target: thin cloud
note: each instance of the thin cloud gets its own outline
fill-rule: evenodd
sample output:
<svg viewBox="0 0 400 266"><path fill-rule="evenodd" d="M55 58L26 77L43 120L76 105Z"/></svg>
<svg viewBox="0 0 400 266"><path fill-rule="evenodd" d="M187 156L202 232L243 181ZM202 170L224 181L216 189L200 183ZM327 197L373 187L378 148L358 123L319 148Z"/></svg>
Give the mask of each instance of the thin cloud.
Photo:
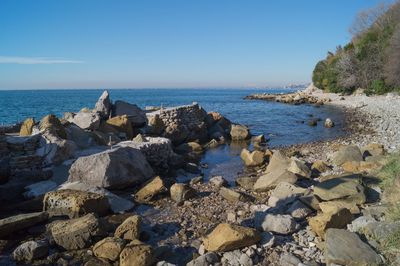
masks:
<svg viewBox="0 0 400 266"><path fill-rule="evenodd" d="M84 63L84 61L65 59L61 59L45 57L16 57L4 56L0 56L0 64L20 64L24 65L43 64L79 64Z"/></svg>

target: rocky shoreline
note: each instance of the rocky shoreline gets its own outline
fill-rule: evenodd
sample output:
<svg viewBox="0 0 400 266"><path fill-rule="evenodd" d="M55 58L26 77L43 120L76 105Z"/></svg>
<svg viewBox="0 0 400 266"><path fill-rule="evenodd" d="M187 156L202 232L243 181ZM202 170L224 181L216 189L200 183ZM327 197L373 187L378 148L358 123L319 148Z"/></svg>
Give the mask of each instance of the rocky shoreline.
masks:
<svg viewBox="0 0 400 266"><path fill-rule="evenodd" d="M365 118L364 113L349 108L345 127L351 134L339 139L268 150L263 136L253 137L254 151L242 150L241 157L252 174L238 178L235 187L229 187L223 177L217 175L204 183L200 167L196 164L199 154L227 141L239 141L251 138L248 128L234 124L218 113L205 111L197 104L146 112L134 105L118 101L112 104L106 91L101 97L93 110L85 109L76 114L66 113L63 120L49 115L37 123L31 119L26 120L21 127L19 136L9 135L0 136L1 174L0 196L5 204L0 207L0 246L0 264L61 265L197 265L372 265L387 264L389 258L379 252L385 236L380 228L400 228L400 224L387 222L380 198L382 191L369 176L384 166L390 146L380 141L373 116ZM290 96L297 103L329 103L313 87L301 93L301 99ZM181 171L197 175L187 183L180 183L175 180L176 173Z"/></svg>

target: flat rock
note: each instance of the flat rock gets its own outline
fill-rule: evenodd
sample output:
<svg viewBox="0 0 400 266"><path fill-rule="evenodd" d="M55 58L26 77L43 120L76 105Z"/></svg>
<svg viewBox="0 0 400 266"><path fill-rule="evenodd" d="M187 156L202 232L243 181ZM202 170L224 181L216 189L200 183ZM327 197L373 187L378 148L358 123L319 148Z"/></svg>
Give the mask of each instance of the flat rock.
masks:
<svg viewBox="0 0 400 266"><path fill-rule="evenodd" d="M234 225L224 223L218 225L203 241L205 249L209 251L213 251L224 252L233 250L241 248L252 245L260 241L261 237L259 233L255 229Z"/></svg>
<svg viewBox="0 0 400 266"><path fill-rule="evenodd" d="M360 180L358 176L341 176L343 177L338 177L327 180L319 183L314 186L314 194L323 200L327 201L352 197L354 197L358 204L364 203L365 201L364 187L360 184Z"/></svg>
<svg viewBox="0 0 400 266"><path fill-rule="evenodd" d="M153 176L153 170L142 153L136 149L128 147L124 147L110 150L88 156L80 157L73 163L69 172L69 182L80 181L92 186L107 188L125 188L137 184L143 183Z"/></svg>
<svg viewBox="0 0 400 266"><path fill-rule="evenodd" d="M249 199L249 197L239 192L223 187L221 187L219 193L223 198L231 202L235 202L242 201L242 202L250 200Z"/></svg>
<svg viewBox="0 0 400 266"><path fill-rule="evenodd" d="M292 184L296 183L297 179L298 179L296 175L294 173L284 170L285 171L271 172L270 172L266 174L259 177L254 185L253 189L258 192L263 192L267 191L276 187L279 183L284 182Z"/></svg>
<svg viewBox="0 0 400 266"><path fill-rule="evenodd" d="M14 232L22 230L33 226L39 223L44 222L48 219L48 214L45 212L37 212L35 213L21 214L2 219L0 221L0 237L3 237L11 234Z"/></svg>
<svg viewBox="0 0 400 266"><path fill-rule="evenodd" d="M340 166L346 162L351 161L363 161L363 157L360 149L356 146L342 146L338 151L333 154L332 160L334 164Z"/></svg>
<svg viewBox="0 0 400 266"><path fill-rule="evenodd" d="M99 128L100 124L100 118L99 114L91 112L78 112L73 118L73 119L69 121L75 124L82 129L89 130L95 130Z"/></svg>
<svg viewBox="0 0 400 266"><path fill-rule="evenodd" d="M46 193L43 202L44 210L51 216L68 216L72 218L83 216L89 213L95 213L100 216L104 216L106 214L110 211L110 206L108 200L104 195L88 192L76 190L69 190L65 189Z"/></svg>
<svg viewBox="0 0 400 266"><path fill-rule="evenodd" d="M128 103L123 101L117 101L114 103L113 110L113 116L117 116L126 115L133 126L138 127L144 126L147 122L147 118L145 112L137 106L138 105Z"/></svg>
<svg viewBox="0 0 400 266"><path fill-rule="evenodd" d="M368 245L361 240L356 234L343 229L328 229L326 233L325 258L327 264L336 264L353 266L360 265L380 265L382 261L381 257Z"/></svg>
<svg viewBox="0 0 400 266"><path fill-rule="evenodd" d="M302 188L290 183L286 182L280 182L274 189L271 194L269 199L268 200L268 205L272 207L274 207L278 205L285 205L292 202L298 197L304 195L307 191L307 189Z"/></svg>

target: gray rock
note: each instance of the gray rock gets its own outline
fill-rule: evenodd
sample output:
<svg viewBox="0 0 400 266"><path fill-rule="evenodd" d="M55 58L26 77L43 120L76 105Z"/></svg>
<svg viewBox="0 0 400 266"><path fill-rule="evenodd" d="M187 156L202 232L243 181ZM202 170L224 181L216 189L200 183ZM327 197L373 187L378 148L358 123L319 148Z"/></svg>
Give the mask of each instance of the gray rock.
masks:
<svg viewBox="0 0 400 266"><path fill-rule="evenodd" d="M367 226L368 224L376 222L376 221L373 217L369 216L361 216L352 221L352 223L347 225L348 230L352 232L358 232Z"/></svg>
<svg viewBox="0 0 400 266"><path fill-rule="evenodd" d="M221 187L219 193L222 197L228 201L233 202L243 201L247 201L250 199L247 196L239 192L223 187Z"/></svg>
<svg viewBox="0 0 400 266"><path fill-rule="evenodd" d="M113 112L113 116L116 116L127 115L133 126L138 127L144 126L147 122L147 120L145 112L138 107L137 105L128 103L123 101L117 101L114 103Z"/></svg>
<svg viewBox="0 0 400 266"><path fill-rule="evenodd" d="M297 265L301 263L301 260L294 255L290 253L283 253L280 258L279 265L284 266L299 266Z"/></svg>
<svg viewBox="0 0 400 266"><path fill-rule="evenodd" d="M360 149L356 146L343 146L345 147L341 147L338 151L333 154L332 160L334 164L340 166L346 162L355 161L360 162L358 161L363 161L363 157Z"/></svg>
<svg viewBox="0 0 400 266"><path fill-rule="evenodd" d="M67 135L67 139L75 142L76 145L80 148L84 149L96 144L92 134L88 132L87 132L76 125L72 124L65 128Z"/></svg>
<svg viewBox="0 0 400 266"><path fill-rule="evenodd" d="M146 159L140 151L136 149L127 147L110 150L84 157L80 157L73 163L69 172L69 182L80 181L89 185L105 188L125 188L135 184L142 184L153 176L153 171Z"/></svg>
<svg viewBox="0 0 400 266"><path fill-rule="evenodd" d="M338 199L346 198L347 202L348 200L357 204L361 204L365 202L366 198L364 191L364 187L360 184L360 180L358 176L343 176L335 178L329 179L320 183L316 184L314 187L314 195L318 196L321 199L327 201Z"/></svg>
<svg viewBox="0 0 400 266"><path fill-rule="evenodd" d="M14 232L22 230L33 226L39 223L46 221L48 218L48 214L44 212L35 212L37 213L22 214L5 218L0 220L0 237L3 237L13 233Z"/></svg>
<svg viewBox="0 0 400 266"><path fill-rule="evenodd" d="M64 161L73 158L75 153L77 149L77 145L72 141L63 139L55 135L46 132L46 133L41 134L40 145L35 154L44 158L44 165L51 165L53 164L58 165Z"/></svg>
<svg viewBox="0 0 400 266"><path fill-rule="evenodd" d="M299 226L295 220L289 215L282 215L266 214L263 220L262 221L261 226L262 230L267 231L268 231L280 234L288 234L292 233L297 230Z"/></svg>
<svg viewBox="0 0 400 266"><path fill-rule="evenodd" d="M343 229L334 229L330 228L332 229L328 229L325 235L326 244L325 251L325 259L327 264L354 265L380 265L382 261L381 257L368 245L361 240L356 234Z"/></svg>
<svg viewBox="0 0 400 266"><path fill-rule="evenodd" d="M267 191L276 187L279 183L284 182L292 184L296 183L297 179L298 179L296 175L294 173L284 170L285 171L271 172L270 172L266 174L259 177L254 185L254 190L258 192L263 192Z"/></svg>
<svg viewBox="0 0 400 266"><path fill-rule="evenodd" d="M213 185L213 186L220 187L225 186L229 183L221 176L212 176L214 177L210 178L209 183Z"/></svg>
<svg viewBox="0 0 400 266"><path fill-rule="evenodd" d="M14 260L21 262L29 262L33 260L39 259L44 257L48 255L49 246L48 242L44 240L39 240L41 241L28 241L20 245L13 251L12 256Z"/></svg>
<svg viewBox="0 0 400 266"><path fill-rule="evenodd" d="M272 207L274 207L278 205L278 204L282 206L285 205L289 204L294 201L298 197L304 195L307 191L307 189L302 188L290 183L286 182L280 182L275 188L272 192L270 197L268 200L268 205Z"/></svg>
<svg viewBox="0 0 400 266"><path fill-rule="evenodd" d="M290 214L293 218L300 219L306 218L306 217L312 213L312 212L313 211L300 201L296 200L290 207L286 212L286 213Z"/></svg>
<svg viewBox="0 0 400 266"><path fill-rule="evenodd" d="M110 99L109 94L107 90L105 90L100 97L96 103L94 110L95 112L99 113L101 117L106 118L110 117L112 106Z"/></svg>
<svg viewBox="0 0 400 266"><path fill-rule="evenodd" d="M189 262L186 266L208 266L213 264L219 262L219 258L217 254L213 252L209 252Z"/></svg>
<svg viewBox="0 0 400 266"><path fill-rule="evenodd" d="M25 196L24 197L28 199L37 197L43 195L48 192L56 189L57 187L57 183L54 183L56 182L49 180L45 180L47 181L42 181L25 187L25 190L27 190L23 195Z"/></svg>
<svg viewBox="0 0 400 266"><path fill-rule="evenodd" d="M83 112L81 111L76 114L70 122L74 123L75 124L82 129L87 130L95 130L99 128L100 124L100 118L99 114L91 112Z"/></svg>

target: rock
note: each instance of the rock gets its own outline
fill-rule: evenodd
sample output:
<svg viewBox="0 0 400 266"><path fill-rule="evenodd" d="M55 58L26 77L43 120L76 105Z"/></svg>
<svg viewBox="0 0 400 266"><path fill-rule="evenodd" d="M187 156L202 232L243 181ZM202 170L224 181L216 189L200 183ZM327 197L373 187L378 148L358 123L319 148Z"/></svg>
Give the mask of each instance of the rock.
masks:
<svg viewBox="0 0 400 266"><path fill-rule="evenodd" d="M58 185L54 181L46 180L47 181L42 181L25 187L26 192L23 194L25 198L29 199L38 197L45 194L50 191L52 191L56 189Z"/></svg>
<svg viewBox="0 0 400 266"><path fill-rule="evenodd" d="M2 219L0 221L0 237L8 236L14 232L20 231L33 226L39 223L45 222L48 218L48 214L44 212L37 212L35 213L21 214Z"/></svg>
<svg viewBox="0 0 400 266"><path fill-rule="evenodd" d="M365 157L370 156L381 156L386 154L386 153L384 146L382 144L374 143L370 143L362 148L363 154Z"/></svg>
<svg viewBox="0 0 400 266"><path fill-rule="evenodd" d="M189 199L195 196L196 193L194 189L189 186L189 185L181 183L175 183L175 184L171 186L170 191L171 199L177 203L179 204L184 202L184 201Z"/></svg>
<svg viewBox="0 0 400 266"><path fill-rule="evenodd" d="M290 207L286 212L286 213L291 215L293 218L298 219L302 219L308 216L312 213L312 210L300 201L296 200Z"/></svg>
<svg viewBox="0 0 400 266"><path fill-rule="evenodd" d="M262 232L261 235L261 239L259 244L265 249L270 248L274 245L275 241L275 238L273 234L269 232Z"/></svg>
<svg viewBox="0 0 400 266"><path fill-rule="evenodd" d="M143 155L139 150L128 147L122 147L79 158L73 163L69 172L69 182L80 181L92 186L96 186L106 188L125 188L135 184L141 184L153 176L153 170Z"/></svg>
<svg viewBox="0 0 400 266"><path fill-rule="evenodd" d="M64 139L46 131L46 132L41 135L40 144L40 148L36 150L35 156L36 155L44 158L44 164L47 165L52 165L50 164L58 165L66 160L71 159L74 155L77 149L77 145L73 141ZM63 127L64 133L66 134Z"/></svg>
<svg viewBox="0 0 400 266"><path fill-rule="evenodd" d="M380 265L382 261L381 257L369 246L360 239L356 234L343 229L328 229L326 233L325 258L327 264L354 265Z"/></svg>
<svg viewBox="0 0 400 266"><path fill-rule="evenodd" d="M364 203L366 199L363 186L360 183L358 176L353 176L345 176L333 178L319 183L314 186L314 195L318 196L321 199L327 201L346 198L346 200L350 200L350 199L358 204Z"/></svg>
<svg viewBox="0 0 400 266"><path fill-rule="evenodd" d="M172 123L173 124L169 124L165 129L163 136L169 139L176 145L178 145L184 142L188 139L189 133L189 131L186 125L182 124L178 124Z"/></svg>
<svg viewBox="0 0 400 266"><path fill-rule="evenodd" d="M91 146L96 145L95 140L92 134L82 129L74 124L70 124L65 128L67 135L67 139L72 141L76 143L78 147L83 149L88 148Z"/></svg>
<svg viewBox="0 0 400 266"><path fill-rule="evenodd" d="M139 215L134 215L129 217L122 223L122 224L118 226L115 232L114 236L118 238L121 238L126 240L130 240L139 239L141 227L141 223L142 219Z"/></svg>
<svg viewBox="0 0 400 266"><path fill-rule="evenodd" d="M113 116L119 116L126 115L134 127L140 127L144 126L147 122L147 118L145 112L138 107L137 105L128 103L123 101L117 101L114 103L113 112Z"/></svg>
<svg viewBox="0 0 400 266"><path fill-rule="evenodd" d="M351 201L341 200L331 200L333 201L321 202L318 205L322 212L327 213L337 212L340 209L344 208L349 209L352 214L358 214L361 212L360 211L356 203Z"/></svg>
<svg viewBox="0 0 400 266"><path fill-rule="evenodd" d="M107 125L112 127L112 128L118 132L123 133L125 134L127 139L131 139L134 137L133 126L127 115L121 115L123 116L118 116L108 119L106 122ZM108 131L110 131L106 129L102 129ZM108 133L110 132L105 132Z"/></svg>
<svg viewBox="0 0 400 266"><path fill-rule="evenodd" d="M393 222L387 221L389 222L371 222L364 226L362 233L367 237L372 240L377 241L383 245L397 240L397 234L400 230L400 221L398 220L397 220ZM392 239L395 238L395 240Z"/></svg>
<svg viewBox="0 0 400 266"><path fill-rule="evenodd" d="M311 177L311 173L310 169L306 166L305 162L299 160L295 158L293 158L288 169L288 171L306 178L310 178Z"/></svg>
<svg viewBox="0 0 400 266"><path fill-rule="evenodd" d="M189 143L184 143L180 145L176 148L176 152L179 154L191 153L192 152L197 153L201 153L203 150L200 144L199 144L195 142L187 142Z"/></svg>
<svg viewBox="0 0 400 266"><path fill-rule="evenodd" d="M245 149L244 148L241 152L240 156L243 161L244 161L245 165L249 167L258 166L262 165L264 161L264 153L260 151L255 150L257 151L250 152L249 150Z"/></svg>
<svg viewBox="0 0 400 266"><path fill-rule="evenodd" d="M9 158L3 158L1 159L0 160L0 185L8 182L10 178L11 172L10 166L10 162Z"/></svg>
<svg viewBox="0 0 400 266"><path fill-rule="evenodd" d="M67 182L63 184L59 187L59 190L66 189L76 190L89 192L98 194L106 197L110 206L111 210L115 213L122 213L126 211L131 210L134 206L133 202L129 200L120 197L115 194L114 194L109 191L102 188L92 186L79 181L77 182Z"/></svg>
<svg viewBox="0 0 400 266"><path fill-rule="evenodd" d="M235 183L241 187L247 190L252 190L257 179L258 178L252 177L238 177L237 179L236 177Z"/></svg>
<svg viewBox="0 0 400 266"><path fill-rule="evenodd" d="M308 121L308 125L311 126L317 126L318 122L318 119L311 119Z"/></svg>
<svg viewBox="0 0 400 266"><path fill-rule="evenodd" d="M106 259L111 261L115 261L119 259L120 254L125 246L125 241L121 239L113 237L107 237L96 243L93 248L93 252L96 257Z"/></svg>
<svg viewBox="0 0 400 266"><path fill-rule="evenodd" d="M55 116L55 115L51 114L42 118L39 125L39 128L41 132L45 132L46 131L54 135L63 139L66 139L67 137L65 130L59 119Z"/></svg>
<svg viewBox="0 0 400 266"><path fill-rule="evenodd" d="M271 157L268 165L266 169L265 173L274 173L279 174L287 170L289 167L291 163L291 159L290 159L281 152L282 151L276 150L278 151L274 151Z"/></svg>
<svg viewBox="0 0 400 266"><path fill-rule="evenodd" d="M24 243L20 245L13 251L12 256L15 261L22 262L30 262L33 260L40 259L47 256L49 251L49 246L48 242L43 240L38 241L34 241L33 240L25 242Z"/></svg>
<svg viewBox="0 0 400 266"><path fill-rule="evenodd" d="M210 178L209 183L216 187L220 187L225 186L229 183L221 176L212 176L214 177Z"/></svg>
<svg viewBox="0 0 400 266"><path fill-rule="evenodd" d="M279 263L281 263L278 265L287 266L297 266L301 264L301 260L299 259L294 255L290 253L283 253L280 257Z"/></svg>
<svg viewBox="0 0 400 266"><path fill-rule="evenodd" d="M109 117L111 113L112 105L110 99L109 94L107 90L105 90L102 94L98 100L95 105L94 112L95 112L99 113L102 118L107 118Z"/></svg>
<svg viewBox="0 0 400 266"><path fill-rule="evenodd" d="M361 162L353 161L348 161L350 162L345 162L342 166L342 167L345 172L354 173L369 173L373 171L378 170L383 167L383 164L379 163L380 162L368 161L359 161Z"/></svg>
<svg viewBox="0 0 400 266"><path fill-rule="evenodd" d="M220 261L218 256L217 254L213 252L209 252L194 259L188 263L187 264L186 266L205 266L214 265L214 264L219 262Z"/></svg>
<svg viewBox="0 0 400 266"><path fill-rule="evenodd" d="M197 164L193 163L187 163L184 168L186 172L193 174L200 174L201 172Z"/></svg>
<svg viewBox="0 0 400 266"><path fill-rule="evenodd" d="M34 118L28 118L22 123L21 128L19 134L21 136L28 136L32 135L32 132L35 125L35 121Z"/></svg>
<svg viewBox="0 0 400 266"><path fill-rule="evenodd" d="M73 118L73 119L69 121L73 123L82 129L87 130L95 130L99 128L100 124L100 118L99 114L90 112L78 112Z"/></svg>
<svg viewBox="0 0 400 266"><path fill-rule="evenodd" d="M154 253L152 247L141 242L137 240L135 240L126 245L125 247L121 253L120 256L120 266L133 266L131 265L140 266L148 266L153 265L154 261Z"/></svg>
<svg viewBox="0 0 400 266"><path fill-rule="evenodd" d="M196 177L195 177L191 179L189 184L192 186L192 185L202 183L204 178L203 176L198 176Z"/></svg>
<svg viewBox="0 0 400 266"><path fill-rule="evenodd" d="M159 114L154 114L156 115L150 116L148 118L148 125L147 130L149 134L156 135L158 136L162 134L165 128L164 122L163 121L160 117Z"/></svg>
<svg viewBox="0 0 400 266"><path fill-rule="evenodd" d="M261 135L255 136L252 138L253 142L259 144L267 143L266 142L266 140L264 135L262 133Z"/></svg>
<svg viewBox="0 0 400 266"><path fill-rule="evenodd" d="M225 252L241 248L252 245L256 243L262 239L260 235L255 229L223 223L217 226L203 241L205 249L209 251Z"/></svg>
<svg viewBox="0 0 400 266"><path fill-rule="evenodd" d="M360 232L364 231L364 228L369 224L377 222L373 217L369 216L361 216L350 222L352 223L347 225L347 229L352 232Z"/></svg>
<svg viewBox="0 0 400 266"><path fill-rule="evenodd" d="M94 257L93 257L85 263L84 266L111 266L113 265L106 260L107 259L102 259Z"/></svg>
<svg viewBox="0 0 400 266"><path fill-rule="evenodd" d="M68 216L72 218L83 216L89 213L95 213L100 216L104 216L109 212L110 208L109 202L106 197L102 195L89 192L74 190L59 190L46 193L43 202L43 209L51 216Z"/></svg>
<svg viewBox="0 0 400 266"><path fill-rule="evenodd" d="M282 215L266 214L264 218L261 223L261 227L263 231L267 231L285 235L288 234L292 233L298 230L299 226L295 220L289 215Z"/></svg>
<svg viewBox="0 0 400 266"><path fill-rule="evenodd" d="M340 166L346 162L351 161L363 161L363 157L361 152L359 148L356 146L342 146L338 151L333 154L332 160L334 164Z"/></svg>
<svg viewBox="0 0 400 266"><path fill-rule="evenodd" d="M251 135L249 129L245 126L232 124L231 126L230 135L232 139L236 141L245 140L249 139Z"/></svg>
<svg viewBox="0 0 400 266"><path fill-rule="evenodd" d="M329 118L327 118L324 123L324 126L327 128L331 128L335 126L334 122Z"/></svg>
<svg viewBox="0 0 400 266"><path fill-rule="evenodd" d="M312 164L311 169L314 170L318 171L319 173L323 173L330 170L330 168L328 164L321 160L317 160L319 161L316 161Z"/></svg>
<svg viewBox="0 0 400 266"><path fill-rule="evenodd" d="M309 219L309 224L312 230L319 236L324 239L326 230L330 228L339 228L337 229L345 228L347 224L351 223L353 217L351 213L348 209L341 209L331 213L321 213L316 216Z"/></svg>
<svg viewBox="0 0 400 266"><path fill-rule="evenodd" d="M138 191L135 195L136 200L140 202L146 202L152 200L153 197L157 195L167 191L167 189L164 184L163 180L158 176L157 176L148 183Z"/></svg>
<svg viewBox="0 0 400 266"><path fill-rule="evenodd" d="M308 191L305 189L297 186L287 182L280 182L275 188L272 192L269 199L268 200L268 205L272 207L274 207L278 205L286 205L294 201L298 197L306 193Z"/></svg>
<svg viewBox="0 0 400 266"><path fill-rule="evenodd" d="M284 171L282 172L271 172L266 174L259 177L254 185L254 190L258 192L262 192L267 191L276 187L279 183L284 182L288 182L286 183L294 184L297 180L297 176L293 173L288 171Z"/></svg>
<svg viewBox="0 0 400 266"><path fill-rule="evenodd" d="M219 193L223 198L231 202L246 201L247 201L250 199L243 194L234 190L223 187L221 187Z"/></svg>
<svg viewBox="0 0 400 266"><path fill-rule="evenodd" d="M100 226L100 221L92 214L88 214L82 217L69 220L61 221L57 221L50 225L50 233L52 237L57 245L62 247L67 250L71 250L82 249L90 246L92 242L94 237L104 236L104 232Z"/></svg>

